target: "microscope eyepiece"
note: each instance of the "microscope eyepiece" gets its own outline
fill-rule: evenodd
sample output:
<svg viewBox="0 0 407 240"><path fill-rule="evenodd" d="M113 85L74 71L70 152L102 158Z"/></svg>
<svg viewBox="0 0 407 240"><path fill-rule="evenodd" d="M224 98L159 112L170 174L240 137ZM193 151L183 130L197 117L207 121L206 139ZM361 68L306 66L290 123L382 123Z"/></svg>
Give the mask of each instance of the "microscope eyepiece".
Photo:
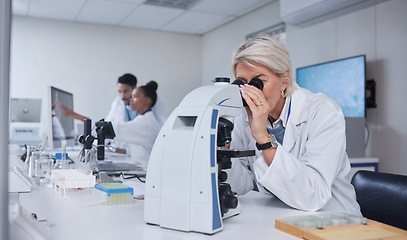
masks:
<svg viewBox="0 0 407 240"><path fill-rule="evenodd" d="M222 82L230 83L230 78L224 77L216 77L215 79L215 83Z"/></svg>
<svg viewBox="0 0 407 240"><path fill-rule="evenodd" d="M256 87L261 90L265 87L264 86L263 81L258 78L254 78L250 80L248 84ZM243 80L237 79L231 83L237 85L239 85L238 86L246 84L242 81ZM247 106L247 104L243 97L242 98L243 106Z"/></svg>
<svg viewBox="0 0 407 240"><path fill-rule="evenodd" d="M238 86L246 84L242 81L243 80L237 79L233 81L232 84L238 85Z"/></svg>
<svg viewBox="0 0 407 240"><path fill-rule="evenodd" d="M255 86L256 87L261 90L265 87L264 86L263 81L258 78L253 78L253 80L252 78L248 84L251 85Z"/></svg>

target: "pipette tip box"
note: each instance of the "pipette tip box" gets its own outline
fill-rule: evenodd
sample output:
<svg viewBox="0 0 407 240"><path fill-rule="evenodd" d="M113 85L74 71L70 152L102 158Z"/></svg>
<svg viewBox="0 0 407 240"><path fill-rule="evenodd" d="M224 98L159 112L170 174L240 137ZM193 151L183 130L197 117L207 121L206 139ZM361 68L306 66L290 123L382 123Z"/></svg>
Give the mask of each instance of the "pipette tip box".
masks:
<svg viewBox="0 0 407 240"><path fill-rule="evenodd" d="M128 204L133 203L133 188L132 188L120 183L100 183L95 185L95 189L97 189L106 193L106 204L109 205L124 204Z"/></svg>

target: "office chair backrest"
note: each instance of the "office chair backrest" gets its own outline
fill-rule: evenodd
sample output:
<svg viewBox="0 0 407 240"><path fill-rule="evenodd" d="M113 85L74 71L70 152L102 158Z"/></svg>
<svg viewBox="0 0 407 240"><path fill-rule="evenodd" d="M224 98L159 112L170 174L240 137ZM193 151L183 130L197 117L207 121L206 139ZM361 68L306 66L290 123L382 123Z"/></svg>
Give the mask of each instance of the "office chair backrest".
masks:
<svg viewBox="0 0 407 240"><path fill-rule="evenodd" d="M352 184L356 190L357 201L361 207L361 211L364 217L407 230L407 176L385 173L366 171L361 170L355 173L352 179Z"/></svg>

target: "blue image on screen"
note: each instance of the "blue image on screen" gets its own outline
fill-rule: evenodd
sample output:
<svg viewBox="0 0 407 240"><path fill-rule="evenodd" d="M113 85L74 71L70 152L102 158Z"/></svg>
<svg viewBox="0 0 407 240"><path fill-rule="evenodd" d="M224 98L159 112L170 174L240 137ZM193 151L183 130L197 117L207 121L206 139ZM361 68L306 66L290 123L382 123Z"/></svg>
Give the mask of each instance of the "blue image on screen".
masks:
<svg viewBox="0 0 407 240"><path fill-rule="evenodd" d="M351 117L356 118L365 117L365 55L329 62L297 69L297 81L298 85L315 93L324 93L337 101L346 117Z"/></svg>

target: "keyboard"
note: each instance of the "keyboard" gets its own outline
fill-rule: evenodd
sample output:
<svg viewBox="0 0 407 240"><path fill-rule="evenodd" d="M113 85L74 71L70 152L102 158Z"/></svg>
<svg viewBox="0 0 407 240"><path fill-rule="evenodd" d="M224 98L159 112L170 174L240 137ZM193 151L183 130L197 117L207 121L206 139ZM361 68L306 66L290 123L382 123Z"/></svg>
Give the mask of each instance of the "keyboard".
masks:
<svg viewBox="0 0 407 240"><path fill-rule="evenodd" d="M100 172L122 172L126 171L139 172L144 172L144 169L140 166L137 165L133 163L125 163L105 162L99 162L98 161L97 166Z"/></svg>

